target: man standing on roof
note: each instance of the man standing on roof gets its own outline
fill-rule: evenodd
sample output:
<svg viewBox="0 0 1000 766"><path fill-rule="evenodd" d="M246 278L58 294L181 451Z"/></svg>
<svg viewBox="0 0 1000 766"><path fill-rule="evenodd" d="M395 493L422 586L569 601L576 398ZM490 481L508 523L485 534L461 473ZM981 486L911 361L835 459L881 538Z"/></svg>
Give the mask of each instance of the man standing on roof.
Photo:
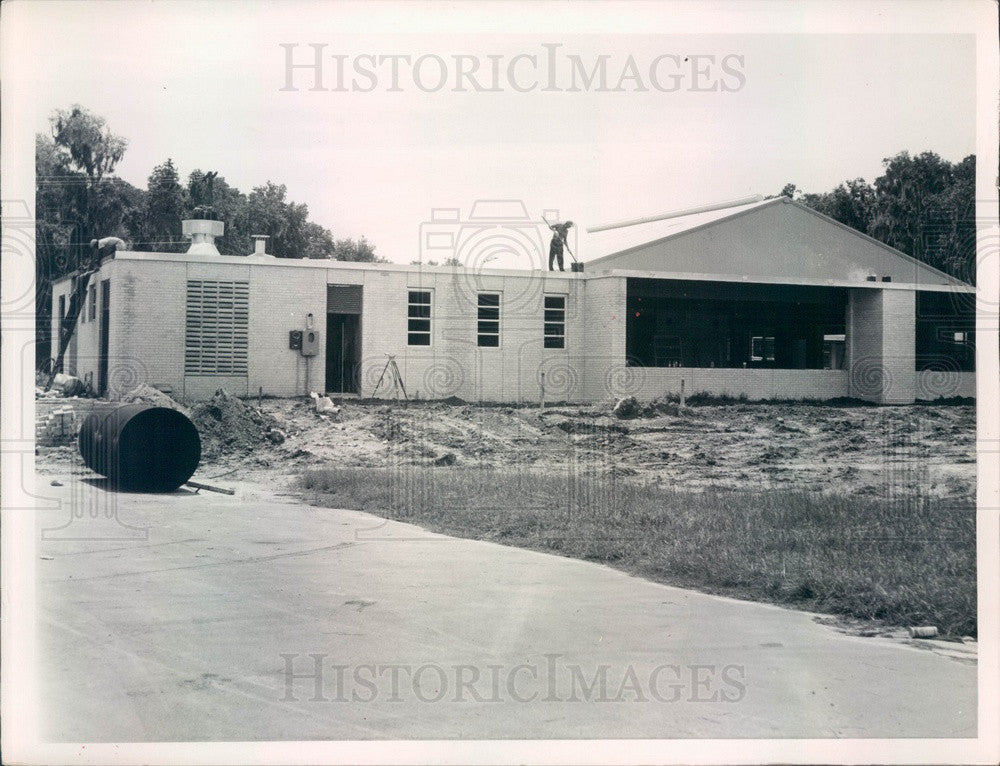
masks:
<svg viewBox="0 0 1000 766"><path fill-rule="evenodd" d="M568 245L567 238L569 228L573 227L573 222L568 220L564 223L548 224L553 233L553 237L550 243L549 262L549 270L554 271L554 262L557 258L560 271L564 271L563 249L566 248L575 259Z"/></svg>

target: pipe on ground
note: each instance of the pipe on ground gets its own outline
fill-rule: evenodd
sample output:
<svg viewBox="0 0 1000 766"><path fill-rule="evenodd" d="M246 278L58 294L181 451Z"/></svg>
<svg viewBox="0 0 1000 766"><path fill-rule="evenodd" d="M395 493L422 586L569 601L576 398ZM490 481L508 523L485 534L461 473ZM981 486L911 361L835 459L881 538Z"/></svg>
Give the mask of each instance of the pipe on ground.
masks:
<svg viewBox="0 0 1000 766"><path fill-rule="evenodd" d="M197 469L201 454L200 438L194 424L182 413L173 409L143 404L127 404L107 413L91 413L82 424L79 435L79 450L86 465L95 472L105 476L120 489L148 492L170 492L185 484Z"/></svg>

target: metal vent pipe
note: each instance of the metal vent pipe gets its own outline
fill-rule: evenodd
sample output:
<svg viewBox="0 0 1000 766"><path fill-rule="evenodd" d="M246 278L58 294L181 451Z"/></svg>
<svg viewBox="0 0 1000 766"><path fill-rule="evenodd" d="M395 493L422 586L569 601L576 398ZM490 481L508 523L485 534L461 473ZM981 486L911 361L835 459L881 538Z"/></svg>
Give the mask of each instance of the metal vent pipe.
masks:
<svg viewBox="0 0 1000 766"><path fill-rule="evenodd" d="M763 201L762 195L755 195L746 198L685 209L637 219L587 228L587 233L593 233L663 220L672 218L724 209Z"/></svg>

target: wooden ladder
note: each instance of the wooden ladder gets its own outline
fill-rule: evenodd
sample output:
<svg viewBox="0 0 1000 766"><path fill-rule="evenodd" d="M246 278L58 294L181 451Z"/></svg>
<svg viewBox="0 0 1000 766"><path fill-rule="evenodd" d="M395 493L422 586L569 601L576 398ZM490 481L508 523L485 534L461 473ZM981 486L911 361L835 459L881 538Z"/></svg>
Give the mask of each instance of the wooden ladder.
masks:
<svg viewBox="0 0 1000 766"><path fill-rule="evenodd" d="M46 392L50 389L55 377L62 365L66 351L71 341L77 326L78 319L84 308L90 277L95 271L91 270L82 273L75 278L76 282L67 311L60 324L58 353L49 374L45 388Z"/></svg>

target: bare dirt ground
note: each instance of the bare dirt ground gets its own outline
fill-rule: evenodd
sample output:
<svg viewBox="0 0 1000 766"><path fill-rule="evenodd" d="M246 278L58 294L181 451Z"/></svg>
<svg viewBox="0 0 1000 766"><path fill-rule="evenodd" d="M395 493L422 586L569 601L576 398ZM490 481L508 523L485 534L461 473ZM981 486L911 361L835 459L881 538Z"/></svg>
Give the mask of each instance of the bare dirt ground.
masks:
<svg viewBox="0 0 1000 766"><path fill-rule="evenodd" d="M341 402L337 414L318 415L312 401L276 399L246 402L219 396L207 402L192 405L192 416L203 437L203 458L198 477L225 475L233 480L285 476L325 465L376 467L431 465L547 473L577 470L610 471L686 491L710 489L791 489L885 496L914 492L939 498L973 502L975 495L975 406L922 404L899 407L835 406L749 403L688 407L669 413L621 420L612 414L610 405L549 407L488 405L436 402ZM75 458L75 445L40 448L41 465ZM282 433L273 440L267 436L274 428Z"/></svg>
<svg viewBox="0 0 1000 766"><path fill-rule="evenodd" d="M679 414L621 420L612 415L608 406L550 408L495 406L425 402L395 404L346 402L336 415L317 415L311 401L263 400L261 409L287 438L276 446L252 430L226 429L233 442L215 450L210 438L201 473L235 469L233 477L277 467L284 474L330 463L345 466L437 465L556 472L582 467L609 470L685 490L716 489L784 488L876 495L915 492L941 498L972 501L975 494L975 408L971 406L838 407L801 404L734 404L684 408Z"/></svg>

